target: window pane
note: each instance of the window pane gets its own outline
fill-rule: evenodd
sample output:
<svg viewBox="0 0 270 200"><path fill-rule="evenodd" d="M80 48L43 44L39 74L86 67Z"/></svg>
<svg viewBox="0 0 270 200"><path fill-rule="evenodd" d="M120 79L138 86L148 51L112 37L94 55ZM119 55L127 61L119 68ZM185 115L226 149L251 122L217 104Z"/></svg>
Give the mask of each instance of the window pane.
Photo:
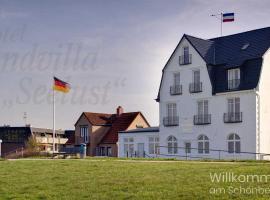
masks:
<svg viewBox="0 0 270 200"><path fill-rule="evenodd" d="M128 151L128 144L124 144L124 149L125 155Z"/></svg>
<svg viewBox="0 0 270 200"><path fill-rule="evenodd" d="M149 145L149 154L154 154L154 145L155 144L151 143Z"/></svg>
<svg viewBox="0 0 270 200"><path fill-rule="evenodd" d="M124 142L127 143L128 143L128 138L124 138Z"/></svg>
<svg viewBox="0 0 270 200"><path fill-rule="evenodd" d="M180 73L175 73L174 76L174 85L180 85Z"/></svg>
<svg viewBox="0 0 270 200"><path fill-rule="evenodd" d="M177 146L178 147L177 141L176 143L175 141L173 145L174 149L174 154L177 154L178 150Z"/></svg>
<svg viewBox="0 0 270 200"><path fill-rule="evenodd" d="M230 142L232 141L228 142L228 152L230 153L234 153L234 142Z"/></svg>
<svg viewBox="0 0 270 200"><path fill-rule="evenodd" d="M153 137L149 137L149 142L153 142L154 140L154 138Z"/></svg>
<svg viewBox="0 0 270 200"><path fill-rule="evenodd" d="M130 154L133 154L134 152L134 144L130 144L129 147Z"/></svg>
<svg viewBox="0 0 270 200"><path fill-rule="evenodd" d="M198 142L198 153L202 154L203 152L203 142Z"/></svg>
<svg viewBox="0 0 270 200"><path fill-rule="evenodd" d="M172 154L172 143L168 143L168 154Z"/></svg>
<svg viewBox="0 0 270 200"><path fill-rule="evenodd" d="M205 100L204 103L204 113L202 114L207 115L208 113L208 100Z"/></svg>
<svg viewBox="0 0 270 200"><path fill-rule="evenodd" d="M209 142L205 142L205 149L204 151L207 155L209 152Z"/></svg>
<svg viewBox="0 0 270 200"><path fill-rule="evenodd" d="M240 98L235 98L235 112L238 113L240 112Z"/></svg>
<svg viewBox="0 0 270 200"><path fill-rule="evenodd" d="M159 142L158 144L157 142L157 145L155 147L155 152L156 154L160 154Z"/></svg>
<svg viewBox="0 0 270 200"><path fill-rule="evenodd" d="M235 151L236 153L240 153L241 152L240 147L240 141L236 141L238 142L235 142Z"/></svg>
<svg viewBox="0 0 270 200"><path fill-rule="evenodd" d="M240 137L236 134L234 135L236 140L240 140Z"/></svg>
<svg viewBox="0 0 270 200"><path fill-rule="evenodd" d="M193 70L193 82L195 83L199 83L200 81L200 71L199 70L195 70L194 72Z"/></svg>
<svg viewBox="0 0 270 200"><path fill-rule="evenodd" d="M185 143L185 152L187 153L191 153L191 143Z"/></svg>
<svg viewBox="0 0 270 200"><path fill-rule="evenodd" d="M129 138L129 142L134 142L134 138Z"/></svg>

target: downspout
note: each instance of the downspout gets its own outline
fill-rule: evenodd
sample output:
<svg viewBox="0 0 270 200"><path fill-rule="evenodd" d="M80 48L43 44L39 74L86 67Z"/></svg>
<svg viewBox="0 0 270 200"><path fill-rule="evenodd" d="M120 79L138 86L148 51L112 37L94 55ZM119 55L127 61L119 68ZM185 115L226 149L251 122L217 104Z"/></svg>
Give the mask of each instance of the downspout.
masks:
<svg viewBox="0 0 270 200"><path fill-rule="evenodd" d="M257 89L255 89L256 98L257 102L256 104L257 108L256 109L257 119L256 121L257 125L256 136L257 142L255 143L257 143L256 147L257 145L256 153L258 153L257 155L257 159L260 160L261 160L260 149L260 97L259 93Z"/></svg>

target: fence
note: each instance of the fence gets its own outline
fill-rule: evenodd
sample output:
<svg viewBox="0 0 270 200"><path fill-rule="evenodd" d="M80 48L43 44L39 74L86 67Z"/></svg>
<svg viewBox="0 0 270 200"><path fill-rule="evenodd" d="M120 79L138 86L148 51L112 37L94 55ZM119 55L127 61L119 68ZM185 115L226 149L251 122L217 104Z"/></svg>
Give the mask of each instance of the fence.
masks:
<svg viewBox="0 0 270 200"><path fill-rule="evenodd" d="M125 152L126 157L136 157L153 158L157 157L162 158L175 158L185 160L208 160L206 159L213 160L263 160L265 159L270 160L270 154L262 153L248 152L234 151L230 151L218 149L202 148L198 148L188 147L190 148L182 147L177 147L159 146L159 148L158 153L153 155L153 154L150 155L145 152L144 151L143 156L139 154L136 151L132 152Z"/></svg>
<svg viewBox="0 0 270 200"><path fill-rule="evenodd" d="M270 154L262 153L249 152L239 151L230 151L218 149L204 148L200 148L188 147L190 148L182 147L177 147L159 146L160 150L158 157L173 157L181 159L189 160L190 159L201 159L222 160L242 160L246 159L249 160L257 160L270 159Z"/></svg>

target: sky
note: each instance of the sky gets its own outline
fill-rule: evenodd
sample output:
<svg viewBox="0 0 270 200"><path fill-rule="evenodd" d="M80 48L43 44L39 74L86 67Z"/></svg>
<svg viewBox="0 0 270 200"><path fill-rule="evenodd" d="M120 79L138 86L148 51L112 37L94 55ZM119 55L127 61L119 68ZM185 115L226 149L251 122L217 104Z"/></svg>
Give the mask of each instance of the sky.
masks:
<svg viewBox="0 0 270 200"><path fill-rule="evenodd" d="M206 39L220 36L220 22L210 14L235 12L235 22L223 23L223 35L228 35L259 28L268 27L270 23L270 0L135 0L90 0L86 1L78 0L49 0L45 1L39 0L11 1L0 0L0 125L22 126L26 123L36 127L51 128L53 119L52 92L53 77L55 76L71 84L71 92L66 94L56 93L56 129L74 129L74 125L82 112L92 112L115 113L117 106L121 105L125 112L141 111L153 127L159 124L159 106L155 100L157 96L163 67L184 33Z"/></svg>

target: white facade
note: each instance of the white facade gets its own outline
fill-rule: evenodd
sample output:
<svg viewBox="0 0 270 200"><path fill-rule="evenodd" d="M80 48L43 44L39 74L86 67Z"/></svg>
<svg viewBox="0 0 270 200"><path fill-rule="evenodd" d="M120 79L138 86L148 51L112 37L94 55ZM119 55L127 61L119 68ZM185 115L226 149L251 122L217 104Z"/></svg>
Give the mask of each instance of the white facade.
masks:
<svg viewBox="0 0 270 200"><path fill-rule="evenodd" d="M159 102L160 124L159 129L156 133L159 137L160 148L159 149L159 156L164 157L175 157L181 159L202 159L206 158L213 159L270 159L270 150L270 94L269 90L270 86L270 49L263 55L263 62L259 82L256 88L249 90L238 90L221 93L213 94L212 86L206 62L184 36L164 68L159 94ZM132 136L135 147L139 143L144 143L147 151L149 132L131 133L126 132L119 134L120 139L119 152L119 157L127 157L124 153L123 141L124 137ZM229 89L237 86L238 82L242 80L240 70L237 69L233 71L228 70L227 80ZM190 90L190 83L199 82L199 90L195 88L196 92ZM188 55L183 63L184 54ZM193 71L199 71L199 79L198 72ZM178 84L177 88L174 86Z"/></svg>
<svg viewBox="0 0 270 200"><path fill-rule="evenodd" d="M267 109L270 101L270 94L268 90L270 83L269 77L270 75L269 63L270 65L270 56L269 51L265 56L262 69L261 79L258 88L253 90L229 92L220 94L212 95L212 87L205 62L197 52L184 37L183 39L168 63L164 71L162 84L160 90L160 100L159 104L160 114L160 142L162 146L160 150L161 154L169 155L168 148L168 136L174 136L177 140L177 146L178 150L175 156L180 158L186 156L185 143L191 143L191 150L188 154L189 158L240 159L260 159L254 153L270 153L270 135L268 134L270 130L269 121L270 123L270 115ZM228 112L228 98L240 98L240 112L242 112L242 122L236 123L224 123L223 117L224 113ZM198 114L197 105L200 100L208 100L208 112L211 116L211 123L200 125L194 125L193 121L194 115ZM168 117L167 104L176 102L177 112L177 117L179 117L179 125L175 126L165 126L163 122L164 118ZM200 70L200 80L202 83L202 92L194 93L189 93L189 83L192 83L192 70ZM249 152L247 153L229 153L228 140L229 134L237 134L240 138L240 152ZM170 88L173 84L173 79L174 73L180 73L180 83L182 86L182 95L170 95ZM189 46L189 52L192 56L192 63L179 66L179 56L183 55L183 48ZM208 137L209 147L209 152L198 153L199 143L198 139L200 135L204 135Z"/></svg>
<svg viewBox="0 0 270 200"><path fill-rule="evenodd" d="M159 155L159 135L158 128L156 127L153 127L149 128L137 129L124 132L119 132L118 137L118 157L158 157Z"/></svg>

